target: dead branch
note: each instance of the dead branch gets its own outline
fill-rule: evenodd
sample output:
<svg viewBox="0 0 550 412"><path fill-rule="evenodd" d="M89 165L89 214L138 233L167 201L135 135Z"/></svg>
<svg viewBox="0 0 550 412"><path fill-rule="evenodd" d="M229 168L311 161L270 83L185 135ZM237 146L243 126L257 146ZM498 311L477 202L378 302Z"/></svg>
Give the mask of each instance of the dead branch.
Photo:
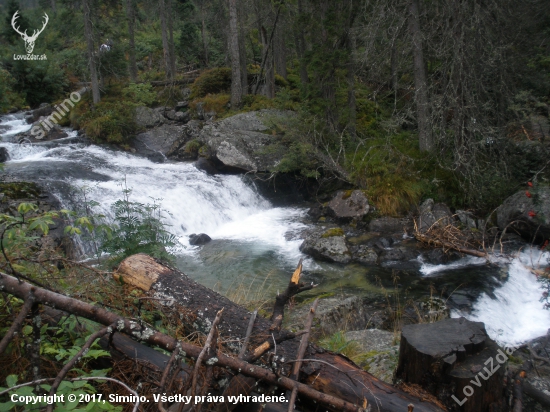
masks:
<svg viewBox="0 0 550 412"><path fill-rule="evenodd" d="M319 299L317 298L314 302L311 308L306 321L305 326L306 333L302 337L298 351L297 355L297 359L294 364L290 378L296 380L298 379L299 375L300 368L302 364L301 360L304 356L309 342L309 338L313 321L318 304ZM292 412L294 410L294 406L296 399L297 393L297 389L293 387L289 402L288 412Z"/></svg>
<svg viewBox="0 0 550 412"><path fill-rule="evenodd" d="M32 290L25 299L24 304L15 320L6 334L0 342L0 354L3 353L13 338L18 332L21 328L23 322L27 315L31 310L33 306L35 300Z"/></svg>
<svg viewBox="0 0 550 412"><path fill-rule="evenodd" d="M422 233L416 232L414 235L416 239L424 243L438 247L455 250L461 253L467 254L479 257L487 257L487 253L477 250L460 246L459 244L454 243L444 240L435 238Z"/></svg>
<svg viewBox="0 0 550 412"><path fill-rule="evenodd" d="M245 337L245 338L238 356L239 359L243 359L247 349L250 337L258 311L259 310L255 310L252 314L249 323Z"/></svg>
<svg viewBox="0 0 550 412"><path fill-rule="evenodd" d="M162 376L160 384L159 393L161 393L164 391L166 383L168 376L170 373L172 366L174 362L178 357L180 347L176 345L176 347L172 353L172 354L166 366ZM166 412L166 410L163 405L162 399L159 399L158 406L159 411L162 412Z"/></svg>

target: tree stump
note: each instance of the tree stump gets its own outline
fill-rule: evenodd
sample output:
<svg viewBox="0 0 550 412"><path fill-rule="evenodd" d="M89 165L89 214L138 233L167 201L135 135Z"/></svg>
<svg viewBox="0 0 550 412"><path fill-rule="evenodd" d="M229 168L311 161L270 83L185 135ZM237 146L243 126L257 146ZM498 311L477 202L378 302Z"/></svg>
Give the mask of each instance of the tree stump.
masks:
<svg viewBox="0 0 550 412"><path fill-rule="evenodd" d="M448 319L432 324L407 325L402 329L399 360L395 378L405 383L419 385L425 390L437 397L450 411L473 412L481 412L497 410L504 404L504 384L505 366L508 356L487 334L483 322L470 322L464 318Z"/></svg>

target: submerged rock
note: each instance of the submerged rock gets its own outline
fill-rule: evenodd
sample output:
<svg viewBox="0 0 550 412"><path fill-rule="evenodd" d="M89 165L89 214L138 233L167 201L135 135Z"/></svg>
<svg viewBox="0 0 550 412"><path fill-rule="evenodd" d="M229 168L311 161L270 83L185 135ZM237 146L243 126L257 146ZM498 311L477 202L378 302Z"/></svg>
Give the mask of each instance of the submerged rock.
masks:
<svg viewBox="0 0 550 412"><path fill-rule="evenodd" d="M0 147L0 163L2 163L8 161L10 158L8 150L4 147Z"/></svg>
<svg viewBox="0 0 550 412"><path fill-rule="evenodd" d="M203 245L211 241L212 239L206 234L202 233L200 234L193 234L189 235L189 243L194 246Z"/></svg>

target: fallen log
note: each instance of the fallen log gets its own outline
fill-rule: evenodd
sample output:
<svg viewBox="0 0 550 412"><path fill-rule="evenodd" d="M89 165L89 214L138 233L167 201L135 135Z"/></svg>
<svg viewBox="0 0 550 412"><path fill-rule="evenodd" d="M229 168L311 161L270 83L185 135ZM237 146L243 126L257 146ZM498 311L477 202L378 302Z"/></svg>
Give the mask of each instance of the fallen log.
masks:
<svg viewBox="0 0 550 412"><path fill-rule="evenodd" d="M35 298L34 305L42 304L106 325L116 324L116 331L127 334L141 341L172 351L179 346L179 350L185 353L188 358L197 359L203 350L201 347L186 343L142 325L138 322L124 318L114 313L93 305L23 282L12 276L0 272L0 290L22 299L27 298L31 292ZM326 408L334 411L357 412L362 412L362 409L346 401L328 394L322 393L306 385L276 374L269 370L223 354L218 352L217 357L209 359L209 365L223 367L285 389L297 388L298 393L321 404Z"/></svg>
<svg viewBox="0 0 550 412"><path fill-rule="evenodd" d="M161 263L146 255L138 254L128 258L121 263L115 275L117 279L146 291L152 296L158 299L159 304L178 303L195 313L197 317L194 323L197 329L207 335L217 312L224 307L224 314L218 326L220 335L230 342L226 347L235 353L239 353L241 340L244 341L252 313L215 292L197 283L178 270ZM441 411L442 409L432 403L420 400L380 380L364 371L348 359L343 356L329 352L310 343L306 352L305 358L320 362L306 362L300 369L300 380L308 388L336 398L343 399L355 405L362 405L365 398L375 411L401 412L407 410L410 403L414 404L415 411ZM255 322L250 340L251 344L265 344L271 337L273 322L258 316ZM277 344L277 357L283 361L294 360L298 351L299 341L292 339ZM285 387L281 382L295 382L282 376L276 385L292 391L295 387ZM277 325L279 320L277 313L273 320ZM258 375L248 375L258 379ZM303 393L298 386L298 394Z"/></svg>

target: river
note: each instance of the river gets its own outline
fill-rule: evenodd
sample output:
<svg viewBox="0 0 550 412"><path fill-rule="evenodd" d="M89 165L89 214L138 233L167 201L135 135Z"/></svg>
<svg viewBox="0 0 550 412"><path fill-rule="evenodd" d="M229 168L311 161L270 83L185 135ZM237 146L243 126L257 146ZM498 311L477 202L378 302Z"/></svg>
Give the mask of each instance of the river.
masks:
<svg viewBox="0 0 550 412"><path fill-rule="evenodd" d="M252 183L236 175L208 175L188 163L169 162L158 164L141 157L106 146L92 145L77 136L76 132L68 130L69 137L52 142L21 144L15 142L17 134L29 130L22 113L0 116L0 147L5 147L11 158L4 164L4 172L17 179L36 182L56 196L64 208L75 210L82 208L83 195L99 203L95 211L112 218L111 204L122 197L123 185L131 189L130 200L143 203L160 203L170 231L178 236L180 246L175 250L177 267L199 282L237 300L259 300L271 297L286 287L289 277L300 258L304 258L304 281L320 284L313 294L332 292L365 295L380 293L380 286L390 287L392 283L393 268L367 267L356 265L340 266L317 262L301 254L299 247L302 241L301 234L307 228L306 205L274 206L260 195ZM527 267L546 267L550 256L527 246L516 256L492 256L490 260L468 257L447 265L432 266L418 260L412 265L413 269L399 274L399 286L413 296L427 293L431 285L444 292L452 308L452 317L464 316L472 320L485 322L489 334L501 343L513 344L545 334L550 325L550 313L539 300L541 294L540 285ZM214 239L205 246L189 246L188 236L193 233L206 233ZM80 245L84 254L91 250L83 241Z"/></svg>

